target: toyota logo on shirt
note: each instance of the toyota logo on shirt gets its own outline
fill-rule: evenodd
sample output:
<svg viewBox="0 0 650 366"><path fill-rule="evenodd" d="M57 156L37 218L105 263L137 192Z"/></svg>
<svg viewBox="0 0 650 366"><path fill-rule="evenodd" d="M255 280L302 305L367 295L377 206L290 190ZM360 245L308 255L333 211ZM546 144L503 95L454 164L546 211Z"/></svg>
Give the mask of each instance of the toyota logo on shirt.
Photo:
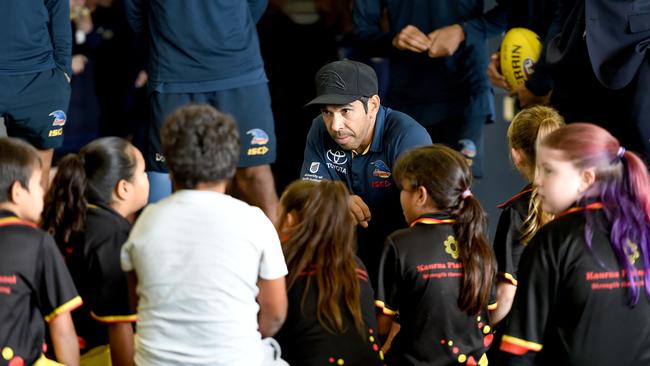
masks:
<svg viewBox="0 0 650 366"><path fill-rule="evenodd" d="M337 165L342 165L346 164L348 160L346 155L344 151L338 150L332 151L332 149L330 149L329 151L328 149L326 156L329 161Z"/></svg>

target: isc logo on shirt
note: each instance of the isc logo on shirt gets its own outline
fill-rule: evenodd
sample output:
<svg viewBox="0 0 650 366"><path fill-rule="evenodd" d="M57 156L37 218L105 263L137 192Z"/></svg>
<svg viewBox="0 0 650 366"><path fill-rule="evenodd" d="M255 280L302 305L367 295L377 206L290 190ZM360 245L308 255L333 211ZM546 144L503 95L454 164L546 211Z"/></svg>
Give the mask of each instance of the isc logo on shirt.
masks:
<svg viewBox="0 0 650 366"><path fill-rule="evenodd" d="M249 148L247 152L247 155L251 156L258 155L265 155L269 150L269 148L265 146L260 147L250 148Z"/></svg>
<svg viewBox="0 0 650 366"><path fill-rule="evenodd" d="M59 128L59 129L50 130L48 136L49 137L54 137L61 136L63 133L63 128Z"/></svg>

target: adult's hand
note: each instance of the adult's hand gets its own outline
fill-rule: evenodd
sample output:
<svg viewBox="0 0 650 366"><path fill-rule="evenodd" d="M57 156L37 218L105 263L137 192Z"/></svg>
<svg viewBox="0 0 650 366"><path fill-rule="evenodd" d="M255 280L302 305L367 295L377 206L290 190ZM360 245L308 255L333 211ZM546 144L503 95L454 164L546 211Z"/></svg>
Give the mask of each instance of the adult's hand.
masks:
<svg viewBox="0 0 650 366"><path fill-rule="evenodd" d="M518 98L520 107L525 108L536 105L548 105L550 100L550 94L543 96L538 96L534 94L523 84L515 87L511 89L510 96L512 97L516 96Z"/></svg>
<svg viewBox="0 0 650 366"><path fill-rule="evenodd" d="M499 53L493 53L490 58L490 62L487 69L487 75L491 82L493 86L507 90L511 89L504 76L502 75L500 65L500 58Z"/></svg>
<svg viewBox="0 0 650 366"><path fill-rule="evenodd" d="M368 223L371 218L371 214L369 208L359 195L351 195L349 201L349 209L352 216L355 219L357 224L365 228L368 228Z"/></svg>
<svg viewBox="0 0 650 366"><path fill-rule="evenodd" d="M147 84L148 80L148 75L146 71L142 70L138 73L138 75L135 82L135 87L137 88L141 88L145 86Z"/></svg>
<svg viewBox="0 0 650 366"><path fill-rule="evenodd" d="M428 36L430 40L431 44L428 51L428 55L433 58L451 56L457 51L461 44L465 39L465 35L462 27L458 24L447 26L431 32Z"/></svg>
<svg viewBox="0 0 650 366"><path fill-rule="evenodd" d="M427 51L429 48L430 44L429 40L425 34L413 25L408 25L397 35L393 39L392 43L395 48L402 50L406 50L415 52L420 53Z"/></svg>
<svg viewBox="0 0 650 366"><path fill-rule="evenodd" d="M85 55L77 54L72 56L71 66L72 66L73 75L78 75L84 72L86 64L88 63L88 59Z"/></svg>

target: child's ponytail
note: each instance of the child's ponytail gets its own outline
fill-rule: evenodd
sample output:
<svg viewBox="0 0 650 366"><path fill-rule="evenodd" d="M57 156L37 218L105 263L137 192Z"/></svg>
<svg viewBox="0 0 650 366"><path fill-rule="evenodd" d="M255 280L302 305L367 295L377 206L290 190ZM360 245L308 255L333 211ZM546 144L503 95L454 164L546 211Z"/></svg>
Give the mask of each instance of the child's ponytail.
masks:
<svg viewBox="0 0 650 366"><path fill-rule="evenodd" d="M459 258L463 264L464 276L461 287L458 302L460 308L471 314L476 314L487 307L496 271L496 265L492 249L485 235L486 229L486 216L478 200L467 190L461 194L461 202L458 210L455 228L459 251Z"/></svg>
<svg viewBox="0 0 650 366"><path fill-rule="evenodd" d="M69 241L70 237L83 230L86 212L88 203L86 197L87 180L83 162L80 156L76 154L69 154L59 162L56 175L45 198L45 208L43 212L43 218L42 227L54 237L57 243L61 246Z"/></svg>

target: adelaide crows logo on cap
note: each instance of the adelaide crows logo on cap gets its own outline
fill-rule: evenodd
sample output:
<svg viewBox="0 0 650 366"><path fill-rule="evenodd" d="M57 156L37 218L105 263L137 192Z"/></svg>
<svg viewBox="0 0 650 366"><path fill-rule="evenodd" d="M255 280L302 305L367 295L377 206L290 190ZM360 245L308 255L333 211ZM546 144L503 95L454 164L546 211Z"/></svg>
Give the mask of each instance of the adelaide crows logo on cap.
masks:
<svg viewBox="0 0 650 366"><path fill-rule="evenodd" d="M64 111L61 110L57 110L50 113L49 116L54 118L53 123L52 121L52 126L61 126L65 125L66 121L66 115Z"/></svg>
<svg viewBox="0 0 650 366"><path fill-rule="evenodd" d="M385 179L390 177L391 176L391 172L389 167L382 160L378 160L371 163L375 168L373 171L373 176L383 178Z"/></svg>
<svg viewBox="0 0 650 366"><path fill-rule="evenodd" d="M264 130L256 128L257 129L251 129L245 133L252 136L251 142L251 145L264 145L268 143L269 139L268 135Z"/></svg>
<svg viewBox="0 0 650 366"><path fill-rule="evenodd" d="M320 88L337 88L342 90L346 90L346 84L342 77L336 72L332 70L325 70L319 75L320 83Z"/></svg>

